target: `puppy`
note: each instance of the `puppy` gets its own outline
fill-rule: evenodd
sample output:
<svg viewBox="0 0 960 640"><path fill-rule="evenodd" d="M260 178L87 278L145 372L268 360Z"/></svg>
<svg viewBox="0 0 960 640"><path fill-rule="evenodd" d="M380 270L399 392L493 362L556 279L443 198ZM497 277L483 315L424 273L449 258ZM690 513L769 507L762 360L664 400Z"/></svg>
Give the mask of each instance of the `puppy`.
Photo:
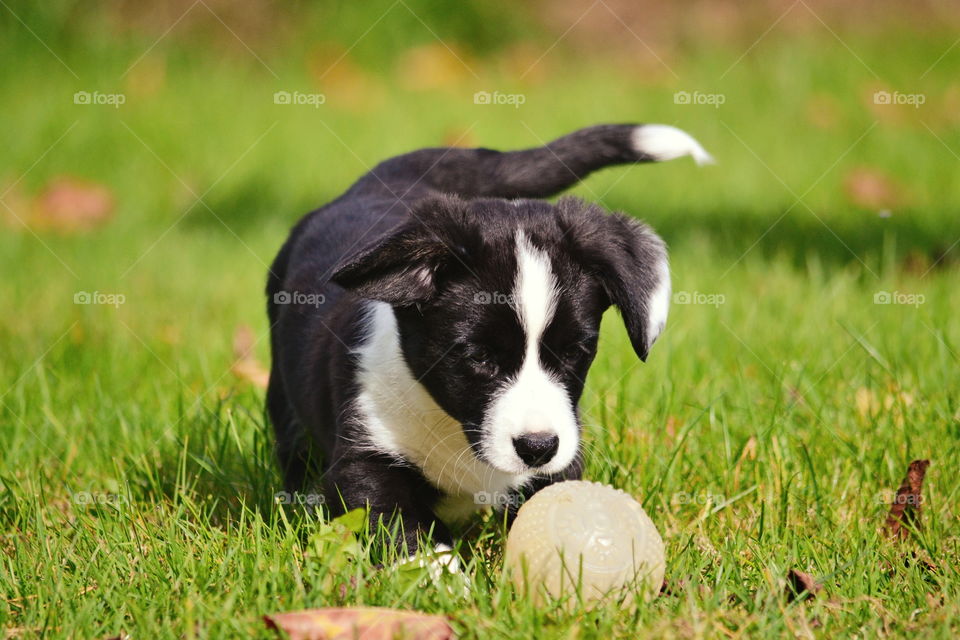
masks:
<svg viewBox="0 0 960 640"><path fill-rule="evenodd" d="M419 150L387 160L362 177L340 197L298 222L272 265L267 288L273 362L266 404L277 437L277 452L288 491L321 490L331 511L367 507L372 526L400 515L403 547L412 554L428 533L440 546L453 544L447 525L491 502L513 504L554 481L579 478L582 470L578 407L587 371L595 356L601 315L611 305L619 308L635 353L644 360L666 321L671 288L666 249L660 237L642 223L573 198L562 198L556 205L536 199L557 194L595 170L611 165L668 160L690 154L699 164L712 159L687 133L665 125L602 125L579 130L539 148L508 152L485 149L436 148Z"/></svg>

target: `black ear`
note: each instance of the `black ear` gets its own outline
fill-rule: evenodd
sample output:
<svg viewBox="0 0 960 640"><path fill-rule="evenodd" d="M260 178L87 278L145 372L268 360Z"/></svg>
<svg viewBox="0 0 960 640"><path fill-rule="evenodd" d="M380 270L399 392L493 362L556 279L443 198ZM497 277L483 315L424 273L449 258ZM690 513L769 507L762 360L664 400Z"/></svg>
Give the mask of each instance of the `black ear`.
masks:
<svg viewBox="0 0 960 640"><path fill-rule="evenodd" d="M618 308L621 314L634 350L640 359L645 361L653 344L665 326L671 293L669 266L665 244L648 226L623 214L607 214L598 207L584 203L576 198L563 198L558 203L563 234L574 246L573 250L587 270L598 279L606 295L608 303Z"/></svg>
<svg viewBox="0 0 960 640"><path fill-rule="evenodd" d="M411 214L410 220L400 225L371 245L348 257L337 268L330 279L361 296L399 306L409 306L429 300L437 294L437 273L455 258L452 247L455 241L448 235L451 217L460 211L463 203L457 198L445 197L421 202Z"/></svg>

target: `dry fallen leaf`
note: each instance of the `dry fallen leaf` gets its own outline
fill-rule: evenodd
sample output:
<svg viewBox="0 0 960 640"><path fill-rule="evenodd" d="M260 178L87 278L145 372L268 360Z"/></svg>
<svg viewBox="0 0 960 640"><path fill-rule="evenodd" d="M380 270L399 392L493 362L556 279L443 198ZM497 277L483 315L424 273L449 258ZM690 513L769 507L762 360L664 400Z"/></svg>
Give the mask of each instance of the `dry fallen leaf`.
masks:
<svg viewBox="0 0 960 640"><path fill-rule="evenodd" d="M268 628L284 632L292 640L450 640L455 637L446 617L384 608L363 607L359 608L336 608L314 609L263 616Z"/></svg>
<svg viewBox="0 0 960 640"><path fill-rule="evenodd" d="M874 169L863 167L859 167L849 172L844 179L844 189L849 200L857 206L872 210L889 210L902 204L904 200L902 187L895 183L892 178Z"/></svg>
<svg viewBox="0 0 960 640"><path fill-rule="evenodd" d="M236 329L233 340L233 349L235 361L231 368L231 372L240 379L250 382L259 388L266 389L269 382L269 372L256 358L253 352L256 341L255 334L249 326L241 325Z"/></svg>
<svg viewBox="0 0 960 640"><path fill-rule="evenodd" d="M808 574L792 568L787 574L786 595L788 601L803 600L816 596L822 589L822 585L816 582L812 576Z"/></svg>
<svg viewBox="0 0 960 640"><path fill-rule="evenodd" d="M49 183L34 201L29 223L34 228L68 233L91 230L107 221L113 212L115 203L113 196L108 188L102 185L69 177L59 177Z"/></svg>
<svg viewBox="0 0 960 640"><path fill-rule="evenodd" d="M308 54L306 62L313 84L324 97L324 104L335 107L347 108L356 111L368 112L380 108L386 99L386 94L380 77L366 72L351 59L347 50L325 44L315 48Z"/></svg>
<svg viewBox="0 0 960 640"><path fill-rule="evenodd" d="M910 463L906 474L893 501L887 518L884 527L890 537L904 539L909 536L909 527L917 528L920 524L920 515L922 503L922 487L926 470L930 463L930 460L915 460Z"/></svg>
<svg viewBox="0 0 960 640"><path fill-rule="evenodd" d="M403 82L405 87L416 89L425 89L446 88L466 80L472 73L465 59L465 54L450 47L449 43L436 42L411 48L400 55L397 67L397 75Z"/></svg>

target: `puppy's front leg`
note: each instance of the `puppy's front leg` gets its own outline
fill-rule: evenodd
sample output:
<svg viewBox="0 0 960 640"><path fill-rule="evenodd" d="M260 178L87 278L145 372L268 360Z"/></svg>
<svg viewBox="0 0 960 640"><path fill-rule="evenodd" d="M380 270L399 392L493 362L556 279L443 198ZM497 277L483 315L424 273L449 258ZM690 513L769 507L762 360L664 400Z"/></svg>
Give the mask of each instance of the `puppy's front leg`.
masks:
<svg viewBox="0 0 960 640"><path fill-rule="evenodd" d="M446 545L449 549L454 542L448 529L435 515L432 508L439 498L439 494L414 467L398 466L396 460L385 456L370 455L339 460L329 471L326 478L328 501L334 514L344 509L368 508L371 530L375 531L381 521L388 526L393 520L403 526L394 542L397 550L401 556L411 556L417 552L422 541L429 537L433 545Z"/></svg>

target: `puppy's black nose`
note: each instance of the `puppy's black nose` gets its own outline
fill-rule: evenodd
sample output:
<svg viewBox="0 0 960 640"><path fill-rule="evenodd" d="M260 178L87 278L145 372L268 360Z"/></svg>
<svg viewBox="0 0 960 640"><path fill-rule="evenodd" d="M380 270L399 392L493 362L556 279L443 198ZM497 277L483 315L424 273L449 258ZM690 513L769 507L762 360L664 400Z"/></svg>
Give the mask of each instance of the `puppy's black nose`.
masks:
<svg viewBox="0 0 960 640"><path fill-rule="evenodd" d="M547 432L534 432L524 434L513 439L513 444L516 451L521 460L530 467L539 467L550 461L557 452L559 444L559 437L555 434Z"/></svg>

